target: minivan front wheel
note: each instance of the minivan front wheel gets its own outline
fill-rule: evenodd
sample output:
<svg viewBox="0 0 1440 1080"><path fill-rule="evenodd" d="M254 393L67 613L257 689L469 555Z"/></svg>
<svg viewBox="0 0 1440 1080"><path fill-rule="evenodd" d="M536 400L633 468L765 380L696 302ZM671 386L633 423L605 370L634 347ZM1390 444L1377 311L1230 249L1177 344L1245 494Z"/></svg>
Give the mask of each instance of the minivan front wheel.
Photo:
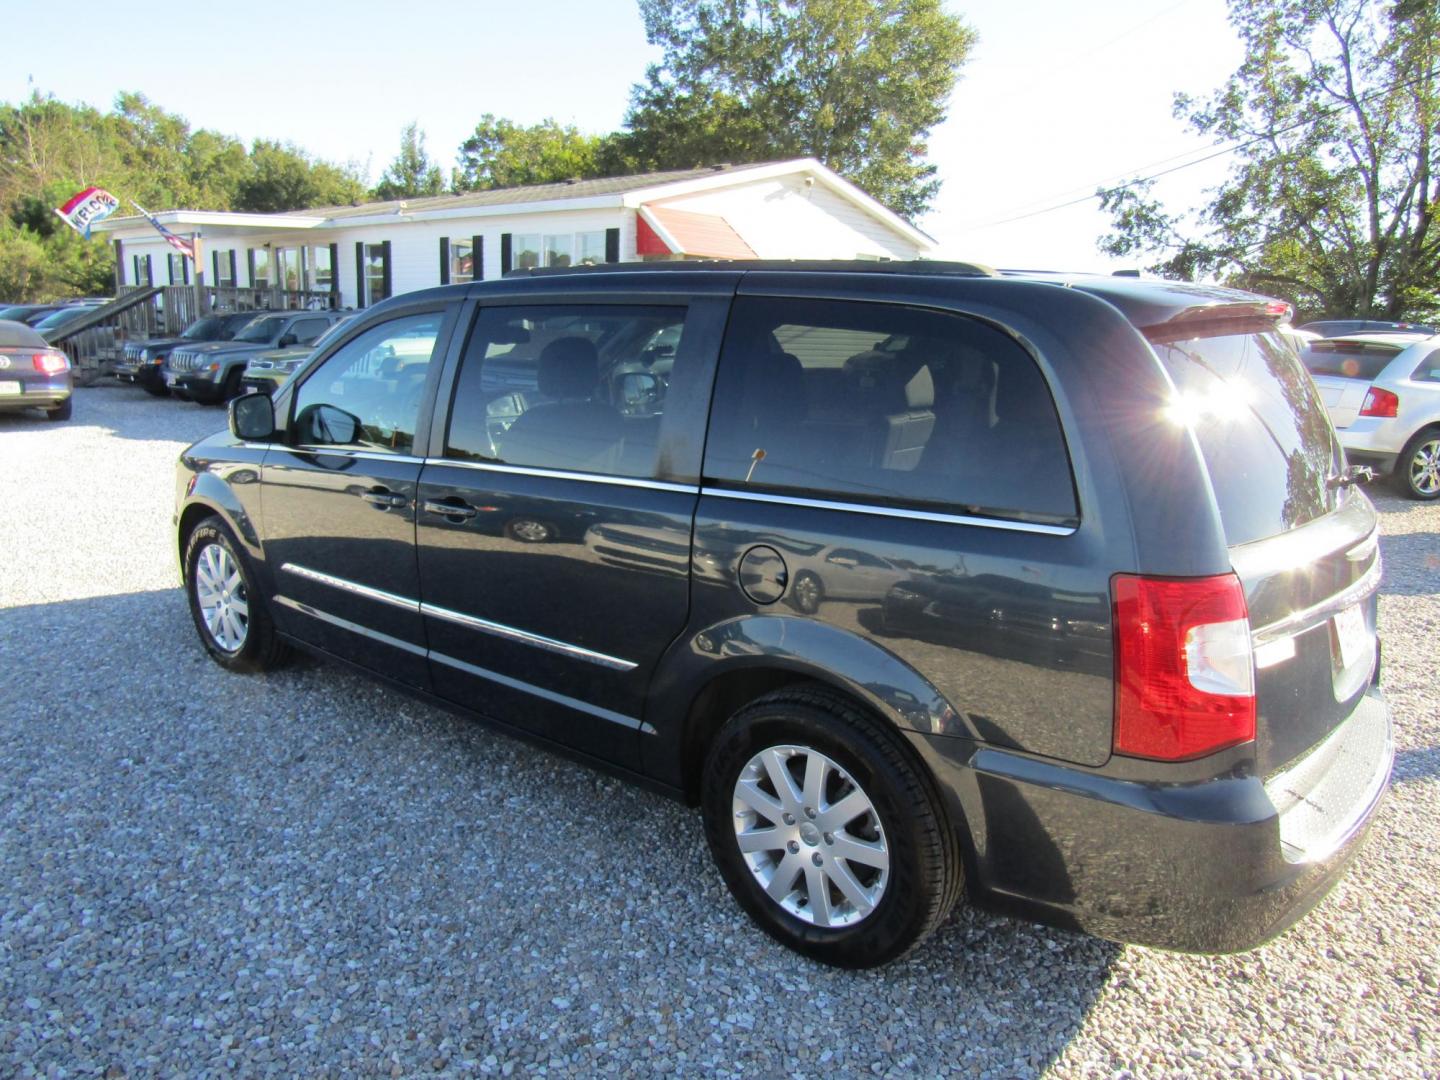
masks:
<svg viewBox="0 0 1440 1080"><path fill-rule="evenodd" d="M1431 428L1418 433L1406 446L1399 458L1396 469L1396 478L1403 493L1414 499L1433 500L1440 496L1440 429Z"/></svg>
<svg viewBox="0 0 1440 1080"><path fill-rule="evenodd" d="M268 670L282 661L287 651L276 633L263 598L256 587L254 572L221 519L215 515L200 523L191 534L186 547L185 584L192 616L206 651L221 665L234 671L253 672Z"/></svg>
<svg viewBox="0 0 1440 1080"><path fill-rule="evenodd" d="M947 915L961 892L961 868L953 831L928 782L892 731L844 698L822 690L789 689L766 696L737 713L717 734L707 760L701 793L707 838L721 874L739 903L761 927L783 943L821 962L854 969L893 961L926 937Z"/></svg>

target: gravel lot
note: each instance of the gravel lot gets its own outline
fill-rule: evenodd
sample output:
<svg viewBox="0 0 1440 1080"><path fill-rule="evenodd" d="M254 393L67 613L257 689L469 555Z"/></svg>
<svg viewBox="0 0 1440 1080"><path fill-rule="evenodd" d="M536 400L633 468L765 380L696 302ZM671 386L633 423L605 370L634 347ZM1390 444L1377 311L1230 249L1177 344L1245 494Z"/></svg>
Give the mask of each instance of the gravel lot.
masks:
<svg viewBox="0 0 1440 1080"><path fill-rule="evenodd" d="M315 661L263 679L230 676L203 657L175 580L171 547L172 463L181 446L223 422L218 412L111 387L79 391L72 423L0 416L0 818L0 1075L117 1076L193 1074L378 1075L669 1073L761 1076L936 1075L1430 1075L1440 1073L1440 851L1434 813L1440 794L1440 509L1374 493L1384 513L1386 683L1400 747L1392 795L1350 876L1310 917L1270 946L1240 957L1198 958L1127 947L964 909L915 957L877 973L849 974L807 964L750 927L710 866L697 813L506 739Z"/></svg>

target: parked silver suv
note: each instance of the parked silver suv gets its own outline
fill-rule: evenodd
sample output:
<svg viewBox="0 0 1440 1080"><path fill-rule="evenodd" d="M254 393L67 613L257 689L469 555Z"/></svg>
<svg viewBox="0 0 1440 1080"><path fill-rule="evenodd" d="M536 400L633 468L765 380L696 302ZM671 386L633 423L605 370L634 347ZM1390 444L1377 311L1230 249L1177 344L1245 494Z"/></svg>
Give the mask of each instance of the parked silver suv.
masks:
<svg viewBox="0 0 1440 1080"><path fill-rule="evenodd" d="M1302 352L1350 461L1375 465L1380 472L1392 474L1401 491L1412 498L1428 500L1440 497L1440 335L1427 336L1403 333L1369 333L1311 342Z"/></svg>

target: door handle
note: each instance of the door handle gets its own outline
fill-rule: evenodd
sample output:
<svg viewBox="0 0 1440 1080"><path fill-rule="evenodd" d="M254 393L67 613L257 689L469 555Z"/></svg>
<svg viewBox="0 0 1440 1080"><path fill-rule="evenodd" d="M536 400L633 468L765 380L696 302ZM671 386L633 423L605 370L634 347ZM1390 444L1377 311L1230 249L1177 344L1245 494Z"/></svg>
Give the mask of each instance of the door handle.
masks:
<svg viewBox="0 0 1440 1080"><path fill-rule="evenodd" d="M422 505L426 512L451 518L466 519L475 517L478 513L477 509L462 502L451 502L431 500L425 500Z"/></svg>
<svg viewBox="0 0 1440 1080"><path fill-rule="evenodd" d="M397 509L406 507L410 501L406 496L384 490L358 492L361 498L381 510Z"/></svg>

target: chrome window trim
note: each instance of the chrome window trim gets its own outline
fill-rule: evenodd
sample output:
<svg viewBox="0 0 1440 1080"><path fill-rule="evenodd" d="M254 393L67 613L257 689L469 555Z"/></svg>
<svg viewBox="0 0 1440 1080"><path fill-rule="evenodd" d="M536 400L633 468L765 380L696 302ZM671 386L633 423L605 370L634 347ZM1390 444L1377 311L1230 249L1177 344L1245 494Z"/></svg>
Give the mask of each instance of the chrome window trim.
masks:
<svg viewBox="0 0 1440 1080"><path fill-rule="evenodd" d="M757 502L797 506L948 524L954 524L1054 536L1070 536L1077 532L1077 526L1062 526L1020 521L1006 518L988 518L965 515L957 515L853 502L842 502L793 496L707 487L700 488L702 495Z"/></svg>
<svg viewBox="0 0 1440 1080"><path fill-rule="evenodd" d="M585 473L539 467L468 461L439 457L424 458L424 464L432 466L446 466L505 474L534 476L622 486L687 494L698 494L701 489L695 485L599 473Z"/></svg>
<svg viewBox="0 0 1440 1080"><path fill-rule="evenodd" d="M491 671L432 650L429 654L430 659L477 677L571 708L645 734L654 735L657 731L649 724L631 717L531 684Z"/></svg>
<svg viewBox="0 0 1440 1080"><path fill-rule="evenodd" d="M355 450L341 448L329 449L307 445L301 446L276 445L272 443L267 445L286 452L345 457L367 460L376 460L415 464L425 464L425 458L379 451Z"/></svg>
<svg viewBox="0 0 1440 1080"><path fill-rule="evenodd" d="M637 668L637 663L551 638L434 605L428 604L379 589L357 583L287 561L280 569L295 576L409 611L442 619L462 626L618 671L627 672Z"/></svg>
<svg viewBox="0 0 1440 1080"><path fill-rule="evenodd" d="M421 613L499 637L588 662L617 671L626 672L634 669L639 665L630 661L561 641L438 606L422 602L418 606Z"/></svg>
<svg viewBox="0 0 1440 1080"><path fill-rule="evenodd" d="M421 606L418 601L382 590L337 577L300 565L287 562L281 566L281 571L318 583L406 610L419 613Z"/></svg>

